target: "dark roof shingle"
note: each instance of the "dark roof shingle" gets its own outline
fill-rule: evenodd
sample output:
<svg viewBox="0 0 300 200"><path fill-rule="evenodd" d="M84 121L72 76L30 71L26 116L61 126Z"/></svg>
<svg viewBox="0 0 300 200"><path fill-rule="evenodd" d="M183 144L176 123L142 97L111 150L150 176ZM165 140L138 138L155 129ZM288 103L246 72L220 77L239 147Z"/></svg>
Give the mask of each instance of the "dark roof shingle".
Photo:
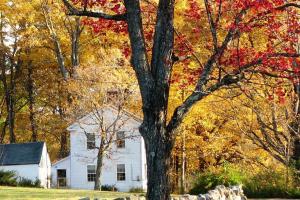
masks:
<svg viewBox="0 0 300 200"><path fill-rule="evenodd" d="M44 144L44 142L33 142L29 143L11 144L1 144L0 147L0 166L11 165L16 165L35 164L39 164L40 162Z"/></svg>

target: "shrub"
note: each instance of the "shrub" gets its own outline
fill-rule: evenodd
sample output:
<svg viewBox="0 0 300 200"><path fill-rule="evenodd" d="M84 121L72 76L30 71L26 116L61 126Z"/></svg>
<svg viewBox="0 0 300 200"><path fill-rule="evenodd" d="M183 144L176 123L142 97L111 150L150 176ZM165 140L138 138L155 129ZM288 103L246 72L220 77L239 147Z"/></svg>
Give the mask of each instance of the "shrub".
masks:
<svg viewBox="0 0 300 200"><path fill-rule="evenodd" d="M8 171L0 170L0 185L11 186L16 186L17 184L17 177L15 172L13 171Z"/></svg>
<svg viewBox="0 0 300 200"><path fill-rule="evenodd" d="M199 194L203 194L219 185L223 185L227 186L236 185L242 184L242 183L245 178L245 177L242 172L235 168L234 166L225 164L222 168L216 170L210 170L206 172L200 173L197 177L190 192L192 194L198 195Z"/></svg>
<svg viewBox="0 0 300 200"><path fill-rule="evenodd" d="M41 181L38 179L37 178L34 182L34 187L41 187Z"/></svg>
<svg viewBox="0 0 300 200"><path fill-rule="evenodd" d="M102 185L101 188L102 191L118 191L118 190L115 185Z"/></svg>
<svg viewBox="0 0 300 200"><path fill-rule="evenodd" d="M23 177L21 178L20 179L18 183L18 186L25 187L41 187L41 184L39 179L37 179L34 181L30 180L32 179L24 178Z"/></svg>
<svg viewBox="0 0 300 200"><path fill-rule="evenodd" d="M286 184L285 175L282 173L271 170L264 170L251 177L247 180L245 180L244 185L244 192L248 198L254 198L300 198L300 190L293 187L293 184L287 186Z"/></svg>
<svg viewBox="0 0 300 200"><path fill-rule="evenodd" d="M216 170L210 170L204 173L200 173L197 177L192 189L191 188L190 193L196 195L205 193L209 190L214 189L218 185L224 185L226 186L242 184L245 195L249 198L300 198L300 189L295 188L295 185L292 180L294 180L291 174L290 183L287 187L284 172L269 170L262 170L255 174L245 173L230 165L228 165Z"/></svg>
<svg viewBox="0 0 300 200"><path fill-rule="evenodd" d="M144 193L145 192L143 188L139 187L134 187L130 188L129 192L132 193Z"/></svg>

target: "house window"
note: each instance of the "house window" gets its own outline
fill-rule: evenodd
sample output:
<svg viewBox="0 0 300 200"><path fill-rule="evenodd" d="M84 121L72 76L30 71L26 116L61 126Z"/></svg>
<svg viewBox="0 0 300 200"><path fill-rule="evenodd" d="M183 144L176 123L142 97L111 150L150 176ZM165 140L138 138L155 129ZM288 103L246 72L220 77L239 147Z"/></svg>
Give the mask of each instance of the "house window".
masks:
<svg viewBox="0 0 300 200"><path fill-rule="evenodd" d="M94 165L87 165L87 176L88 182L94 182L96 178L96 166Z"/></svg>
<svg viewBox="0 0 300 200"><path fill-rule="evenodd" d="M117 132L117 148L125 148L125 132L123 131L119 131L121 132Z"/></svg>
<svg viewBox="0 0 300 200"><path fill-rule="evenodd" d="M87 139L87 149L95 149L95 134L91 133L87 133L86 135Z"/></svg>
<svg viewBox="0 0 300 200"><path fill-rule="evenodd" d="M125 181L126 177L125 172L125 164L118 164L117 167L117 180L120 181Z"/></svg>

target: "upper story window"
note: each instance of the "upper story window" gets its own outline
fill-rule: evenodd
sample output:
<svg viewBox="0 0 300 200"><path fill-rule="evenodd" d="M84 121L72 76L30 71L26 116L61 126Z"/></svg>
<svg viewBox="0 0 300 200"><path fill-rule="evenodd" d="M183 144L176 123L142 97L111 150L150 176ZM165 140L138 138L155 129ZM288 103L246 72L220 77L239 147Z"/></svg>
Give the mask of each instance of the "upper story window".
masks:
<svg viewBox="0 0 300 200"><path fill-rule="evenodd" d="M96 178L96 166L94 165L87 165L87 178L88 182L94 182Z"/></svg>
<svg viewBox="0 0 300 200"><path fill-rule="evenodd" d="M118 164L117 167L117 180L120 181L124 181L126 180L125 165L126 164Z"/></svg>
<svg viewBox="0 0 300 200"><path fill-rule="evenodd" d="M86 133L87 141L87 149L95 149L95 134L93 133Z"/></svg>
<svg viewBox="0 0 300 200"><path fill-rule="evenodd" d="M125 148L125 132L124 131L121 131L117 132L117 148Z"/></svg>

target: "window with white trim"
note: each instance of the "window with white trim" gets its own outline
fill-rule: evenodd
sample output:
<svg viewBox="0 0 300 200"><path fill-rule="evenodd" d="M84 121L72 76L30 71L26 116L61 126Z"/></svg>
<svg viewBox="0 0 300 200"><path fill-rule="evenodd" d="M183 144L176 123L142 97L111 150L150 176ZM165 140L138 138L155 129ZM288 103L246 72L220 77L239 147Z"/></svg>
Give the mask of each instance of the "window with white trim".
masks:
<svg viewBox="0 0 300 200"><path fill-rule="evenodd" d="M96 178L96 166L94 165L87 165L87 178L88 182L94 182Z"/></svg>
<svg viewBox="0 0 300 200"><path fill-rule="evenodd" d="M117 135L117 148L125 148L125 132L123 131L118 131L116 137Z"/></svg>
<svg viewBox="0 0 300 200"><path fill-rule="evenodd" d="M118 164L117 167L117 181L124 181L126 180L125 165L126 164Z"/></svg>
<svg viewBox="0 0 300 200"><path fill-rule="evenodd" d="M95 134L93 133L86 133L87 141L87 149L95 149Z"/></svg>

